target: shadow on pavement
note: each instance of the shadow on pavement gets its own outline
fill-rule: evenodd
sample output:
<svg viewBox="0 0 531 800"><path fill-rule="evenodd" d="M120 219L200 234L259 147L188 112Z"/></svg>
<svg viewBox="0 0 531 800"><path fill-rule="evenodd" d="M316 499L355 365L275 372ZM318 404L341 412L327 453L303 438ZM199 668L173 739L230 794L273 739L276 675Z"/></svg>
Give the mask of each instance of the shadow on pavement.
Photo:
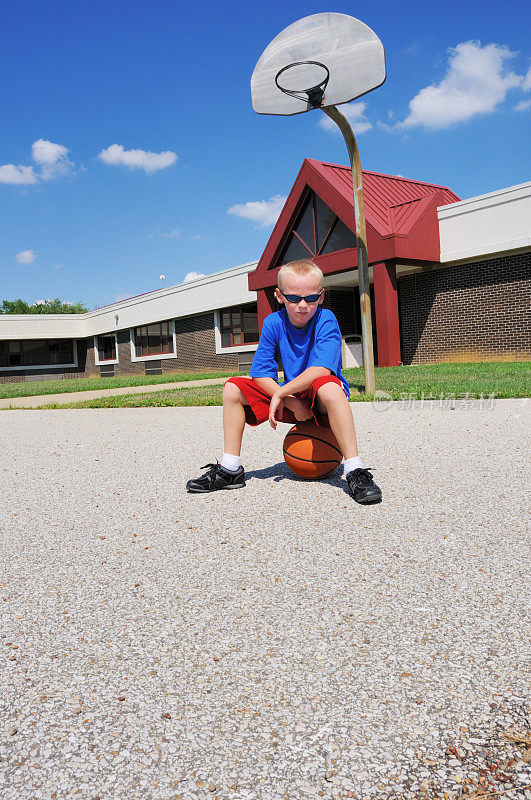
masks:
<svg viewBox="0 0 531 800"><path fill-rule="evenodd" d="M283 461L268 467L257 470L246 471L246 481L252 478L263 479L272 479L277 482L283 480L290 480L294 482L305 482L313 484L324 483L330 484L345 488L346 484L342 479L339 466L329 477L318 480L308 480L295 475L287 466Z"/></svg>
<svg viewBox="0 0 531 800"><path fill-rule="evenodd" d="M255 478L260 480L267 479L272 479L276 482L287 480L297 483L305 482L309 484L327 484L335 486L342 490L350 499L352 499L347 483L343 478L341 465L329 476L325 478L316 480L308 480L295 475L287 466L284 462L279 462L271 466L257 470L246 471L246 481ZM379 500L369 505L380 505L382 501Z"/></svg>

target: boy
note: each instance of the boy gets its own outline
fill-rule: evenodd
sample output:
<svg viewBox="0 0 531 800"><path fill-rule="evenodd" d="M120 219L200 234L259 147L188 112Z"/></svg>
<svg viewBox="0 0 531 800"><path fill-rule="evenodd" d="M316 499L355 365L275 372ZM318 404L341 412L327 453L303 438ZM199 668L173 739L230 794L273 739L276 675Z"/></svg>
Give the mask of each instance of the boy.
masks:
<svg viewBox="0 0 531 800"><path fill-rule="evenodd" d="M224 451L220 463L206 465L209 469L203 476L187 481L186 488L191 492L203 493L223 489L235 489L245 486L245 473L241 463L240 452L245 423L255 426L268 419L274 430L278 421L292 423L312 418L319 425L332 428L344 458L344 475L354 499L361 504L381 501L381 490L374 482L368 469L364 469L358 454L353 417L348 400L350 387L341 373L341 335L336 318L331 311L321 308L324 296L322 271L310 260L293 261L280 268L275 296L282 308L266 317L248 378L232 377L224 384L223 401ZM278 384L277 358L280 354L286 379L282 386Z"/></svg>

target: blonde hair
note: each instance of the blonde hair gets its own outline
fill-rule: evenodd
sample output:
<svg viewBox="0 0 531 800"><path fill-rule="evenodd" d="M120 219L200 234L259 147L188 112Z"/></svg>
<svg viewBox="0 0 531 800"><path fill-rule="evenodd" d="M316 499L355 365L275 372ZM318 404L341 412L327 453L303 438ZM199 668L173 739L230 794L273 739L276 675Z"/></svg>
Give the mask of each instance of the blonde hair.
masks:
<svg viewBox="0 0 531 800"><path fill-rule="evenodd" d="M278 272L277 281L278 288L282 291L284 287L284 282L287 274L295 275L299 277L303 277L312 274L314 274L319 277L322 285L323 279L323 274L319 267L311 260L302 259L304 260L296 260L283 265Z"/></svg>

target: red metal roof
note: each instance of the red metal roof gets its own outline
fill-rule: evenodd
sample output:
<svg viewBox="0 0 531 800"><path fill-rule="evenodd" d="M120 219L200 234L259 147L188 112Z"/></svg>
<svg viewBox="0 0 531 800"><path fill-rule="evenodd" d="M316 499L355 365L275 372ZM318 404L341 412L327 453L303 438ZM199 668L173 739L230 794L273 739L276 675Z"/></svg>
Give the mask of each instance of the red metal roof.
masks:
<svg viewBox="0 0 531 800"><path fill-rule="evenodd" d="M447 187L421 181L364 170L363 175L364 200L367 232L367 251L370 264L388 260L435 262L440 260L440 249L437 207L459 201L459 197ZM351 168L345 166L309 159L305 159L255 271L249 273L249 289L253 291L275 285L279 254L287 240L309 189L313 190L352 231L356 233ZM357 267L356 247L313 258L325 275L350 270Z"/></svg>
<svg viewBox="0 0 531 800"><path fill-rule="evenodd" d="M439 206L455 202L461 199L447 187L391 175L363 170L363 186L366 221L382 236L393 234L406 235L414 221L416 205L422 198L443 192ZM305 160L332 185L336 190L342 194L347 202L353 206L353 197L352 176L350 167L309 159Z"/></svg>

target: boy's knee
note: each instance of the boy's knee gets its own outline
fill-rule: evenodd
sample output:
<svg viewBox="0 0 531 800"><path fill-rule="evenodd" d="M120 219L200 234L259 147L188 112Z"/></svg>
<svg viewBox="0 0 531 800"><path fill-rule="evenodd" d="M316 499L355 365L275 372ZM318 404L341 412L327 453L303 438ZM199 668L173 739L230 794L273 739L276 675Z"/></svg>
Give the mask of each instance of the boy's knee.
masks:
<svg viewBox="0 0 531 800"><path fill-rule="evenodd" d="M318 389L316 394L318 399L323 403L336 403L341 401L346 398L345 392L341 386L334 382L327 382Z"/></svg>
<svg viewBox="0 0 531 800"><path fill-rule="evenodd" d="M223 401L236 402L244 403L245 399L238 386L234 383L229 380L224 384L223 393Z"/></svg>

